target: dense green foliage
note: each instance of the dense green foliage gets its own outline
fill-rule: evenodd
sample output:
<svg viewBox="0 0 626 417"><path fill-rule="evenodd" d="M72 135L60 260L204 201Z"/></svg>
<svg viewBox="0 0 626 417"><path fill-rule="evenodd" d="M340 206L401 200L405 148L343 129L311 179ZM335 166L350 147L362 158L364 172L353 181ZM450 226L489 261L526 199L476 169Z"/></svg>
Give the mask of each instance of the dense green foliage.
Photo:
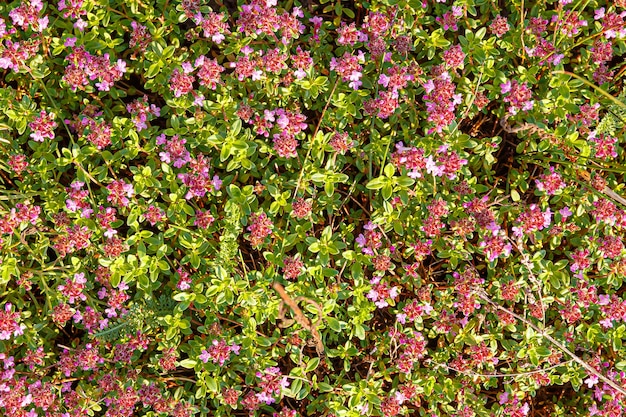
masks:
<svg viewBox="0 0 626 417"><path fill-rule="evenodd" d="M19 417L248 415L255 416L618 416L626 414L626 339L624 152L626 97L623 91L626 1L573 1L413 0L296 2L168 0L23 0L0 4L0 376L0 415Z"/></svg>

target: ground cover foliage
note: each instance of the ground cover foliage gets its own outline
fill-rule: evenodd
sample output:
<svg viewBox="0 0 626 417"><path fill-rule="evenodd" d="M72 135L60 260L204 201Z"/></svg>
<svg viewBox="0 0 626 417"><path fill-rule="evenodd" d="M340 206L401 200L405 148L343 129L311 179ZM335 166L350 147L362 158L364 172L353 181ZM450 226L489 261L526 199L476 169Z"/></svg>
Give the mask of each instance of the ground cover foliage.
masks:
<svg viewBox="0 0 626 417"><path fill-rule="evenodd" d="M0 4L0 414L8 416L397 416L618 416L626 414L626 327L624 162L626 13L625 1L416 1L412 0L315 2L160 0L25 0Z"/></svg>

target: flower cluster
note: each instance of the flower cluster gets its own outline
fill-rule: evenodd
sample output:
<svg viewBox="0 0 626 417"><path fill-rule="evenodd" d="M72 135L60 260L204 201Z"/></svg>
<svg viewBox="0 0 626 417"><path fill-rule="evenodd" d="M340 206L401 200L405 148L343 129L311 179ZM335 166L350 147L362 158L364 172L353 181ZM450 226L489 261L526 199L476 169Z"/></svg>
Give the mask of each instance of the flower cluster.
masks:
<svg viewBox="0 0 626 417"><path fill-rule="evenodd" d="M369 299L379 308L383 308L389 306L389 301L395 302L400 292L400 287L396 286L392 287L386 282L381 280L381 277L377 276L370 280L370 284L372 285L372 289L368 292L367 297Z"/></svg>
<svg viewBox="0 0 626 417"><path fill-rule="evenodd" d="M161 145L165 150L159 153L161 160L162 161L169 164L173 161L173 165L177 168L181 168L186 164L191 161L191 156L188 150L185 148L186 140L181 138L177 135L174 135L171 139L167 140L165 134L162 134L157 137L156 142L157 145Z"/></svg>
<svg viewBox="0 0 626 417"><path fill-rule="evenodd" d="M311 214L312 208L312 204L303 198L299 197L294 200L292 204L292 215L298 219L302 219L306 218Z"/></svg>
<svg viewBox="0 0 626 417"><path fill-rule="evenodd" d="M345 82L349 81L349 86L355 90L358 90L362 84L361 80L362 74L362 65L365 61L365 56L362 51L358 51L356 56L349 53L345 52L341 58L332 57L330 65L330 69L336 71L341 78Z"/></svg>
<svg viewBox="0 0 626 417"><path fill-rule="evenodd" d="M552 221L552 213L549 207L543 212L536 204L531 204L528 209L521 213L517 219L518 226L511 227L516 237L528 236L534 232L542 230L545 228L549 227Z"/></svg>
<svg viewBox="0 0 626 417"><path fill-rule="evenodd" d="M70 87L72 91L83 89L94 79L99 81L95 84L99 91L109 91L115 82L121 79L126 71L126 63L119 58L114 65L110 63L110 57L108 53L101 56L94 56L85 50L84 46L80 45L64 59L68 62L63 79Z"/></svg>
<svg viewBox="0 0 626 417"><path fill-rule="evenodd" d="M289 387L289 383L286 376L282 376L281 370L277 367L268 367L262 372L257 372L256 375L260 380L258 384L262 391L256 394L257 400L266 404L271 404L276 401L274 397L281 395L283 389Z"/></svg>
<svg viewBox="0 0 626 417"><path fill-rule="evenodd" d="M18 321L20 318L20 313L12 311L14 306L10 303L6 303L4 306L4 311L0 310L0 340L9 340L12 336L15 337L22 335L25 329L25 325L19 323Z"/></svg>
<svg viewBox="0 0 626 417"><path fill-rule="evenodd" d="M29 123L29 126L32 131L30 137L34 140L38 142L43 142L46 138L51 139L55 138L54 130L57 126L56 122L54 121L55 117L55 113L46 113L43 109L33 122Z"/></svg>
<svg viewBox="0 0 626 417"><path fill-rule="evenodd" d="M556 172L555 168L551 166L549 169L550 174L541 174L537 180L535 180L536 186L538 190L544 192L548 195L554 195L559 193L566 185L561 176L558 172Z"/></svg>
<svg viewBox="0 0 626 417"><path fill-rule="evenodd" d="M211 178L209 169L210 167L208 159L204 155L200 154L194 159L192 158L189 162L188 171L178 174L178 177L188 189L185 198L189 200L194 197L202 198L208 192L213 192L221 189L222 181L216 174Z"/></svg>
<svg viewBox="0 0 626 417"><path fill-rule="evenodd" d="M424 157L425 151L424 149L413 147L406 147L403 142L398 142L395 146L396 150L392 155L392 161L397 168L404 168L409 171L408 175L413 178L421 178L423 175L423 171L426 167L426 158Z"/></svg>
<svg viewBox="0 0 626 417"><path fill-rule="evenodd" d="M130 201L129 198L134 197L134 189L132 184L127 183L123 180L115 180L110 184L106 187L109 193L106 200L117 206L124 207L128 206Z"/></svg>
<svg viewBox="0 0 626 417"><path fill-rule="evenodd" d="M215 59L209 59L204 56L199 56L194 63L194 65L198 70L199 85L215 90L219 84L223 84L220 78L220 74L225 70Z"/></svg>
<svg viewBox="0 0 626 417"><path fill-rule="evenodd" d="M147 122L151 116L156 117L160 117L160 108L153 104L148 104L148 97L144 95L142 98L138 98L126 106L126 110L132 115L132 120L138 132L147 128Z"/></svg>
<svg viewBox="0 0 626 417"><path fill-rule="evenodd" d="M445 13L441 16L436 17L436 21L441 25L444 31L450 30L454 32L458 31L458 19L463 16L463 11L462 7L458 6L453 6L451 10Z"/></svg>
<svg viewBox="0 0 626 417"><path fill-rule="evenodd" d="M398 322L404 325L407 321L411 322L415 322L419 320L422 316L427 316L433 311L433 307L429 303L421 304L420 305L419 301L414 299L406 304L403 308L402 313L398 313L396 316Z"/></svg>
<svg viewBox="0 0 626 417"><path fill-rule="evenodd" d="M22 154L15 154L9 156L8 163L9 166L17 176L21 176L23 172L27 170L29 164L27 160L26 155Z"/></svg>
<svg viewBox="0 0 626 417"><path fill-rule="evenodd" d="M217 44L221 44L225 38L225 35L230 34L229 25L228 23L224 21L226 17L223 13L216 13L212 12L204 16L199 13L194 16L194 20L197 25L201 27L204 38L209 38Z"/></svg>
<svg viewBox="0 0 626 417"><path fill-rule="evenodd" d="M85 294L83 292L85 288L85 284L87 281L84 273L78 273L74 275L73 279L67 278L65 285L59 285L58 289L66 298L67 296L69 304L74 304L77 299L84 301L87 299Z"/></svg>
<svg viewBox="0 0 626 417"><path fill-rule="evenodd" d="M174 70L170 76L169 82L170 88L174 95L174 97L180 97L189 93L193 91L193 85L195 78L191 74L193 71L193 67L188 63L183 63L182 67L183 71L178 68L174 69Z"/></svg>
<svg viewBox="0 0 626 417"><path fill-rule="evenodd" d="M144 51L149 44L152 40L152 36L149 32L147 27L135 21L131 21L131 26L132 30L131 34L131 38L129 42L129 47L137 50L138 51Z"/></svg>
<svg viewBox="0 0 626 417"><path fill-rule="evenodd" d="M49 17L47 16L40 17L40 13L43 9L43 2L40 0L29 0L22 3L16 8L10 11L9 14L14 25L19 27L25 31L29 29L33 30L35 32L41 32L47 28L49 23Z"/></svg>
<svg viewBox="0 0 626 417"><path fill-rule="evenodd" d="M60 234L55 238L54 249L58 252L61 257L65 257L68 254L89 247L91 243L90 240L92 233L86 226L81 226L75 225L70 227L66 227L65 230L66 234Z"/></svg>
<svg viewBox="0 0 626 417"><path fill-rule="evenodd" d="M254 213L250 216L250 225L246 228L250 232L249 239L253 247L254 246L261 246L265 240L266 237L271 236L272 232L273 224L272 222L264 212L258 213L260 214Z"/></svg>
<svg viewBox="0 0 626 417"><path fill-rule="evenodd" d="M594 131L589 136L589 140L593 142L595 146L595 157L601 159L607 159L616 158L618 154L616 145L618 141L617 138L605 134L601 134L597 135Z"/></svg>
<svg viewBox="0 0 626 417"><path fill-rule="evenodd" d="M491 32L495 34L499 38L500 38L509 31L510 27L506 18L499 15L497 15L493 20L490 26Z"/></svg>
<svg viewBox="0 0 626 417"><path fill-rule="evenodd" d="M206 363L210 360L214 363L219 364L221 367L230 357L231 353L238 354L241 348L240 346L235 344L227 345L224 340L213 340L211 345L207 349L203 349L201 355L200 353L199 359Z"/></svg>
<svg viewBox="0 0 626 417"><path fill-rule="evenodd" d="M275 128L280 132L273 135L274 149L280 157L287 158L292 158L297 156L297 149L298 143L296 136L305 130L308 126L305 122L306 118L301 112L285 110L282 107L274 110L264 110L263 116L256 115L253 121L255 132L268 138L271 130Z"/></svg>
<svg viewBox="0 0 626 417"><path fill-rule="evenodd" d="M3 50L0 53L0 68L6 69L9 68L16 73L23 69L28 61L38 52L40 44L40 40L33 39L22 42L18 41L14 42L8 39L3 42L4 46Z"/></svg>
<svg viewBox="0 0 626 417"><path fill-rule="evenodd" d="M512 81L508 80L506 82L500 85L502 94L508 94L504 97L504 101L509 104L508 111L512 115L516 114L520 110L527 111L532 109L534 105L534 100L532 100L532 93L526 82L519 84L517 80Z"/></svg>
<svg viewBox="0 0 626 417"><path fill-rule="evenodd" d="M298 258L288 256L283 260L284 266L284 277L291 280L296 279L303 273L304 263Z"/></svg>
<svg viewBox="0 0 626 417"><path fill-rule="evenodd" d="M362 252L369 255L374 255L374 251L382 247L382 238L383 236L381 232L377 230L378 226L370 221L364 227L365 231L356 238L356 243L362 248Z"/></svg>
<svg viewBox="0 0 626 417"><path fill-rule="evenodd" d="M403 347L401 353L396 361L396 365L401 372L408 373L412 370L418 360L423 358L427 353L426 346L427 342L421 332L414 331L409 335L400 335L398 339L398 344Z"/></svg>
<svg viewBox="0 0 626 417"><path fill-rule="evenodd" d="M177 271L179 277L178 281L176 285L176 288L182 291L190 290L192 282L191 274L181 268L180 267Z"/></svg>
<svg viewBox="0 0 626 417"><path fill-rule="evenodd" d="M435 77L427 81L424 85L425 92L424 99L428 114L428 121L436 125L428 133L436 132L441 133L444 128L454 121L456 106L461 103L462 98L461 94L456 93L456 87L451 78L448 72L437 67L434 72Z"/></svg>

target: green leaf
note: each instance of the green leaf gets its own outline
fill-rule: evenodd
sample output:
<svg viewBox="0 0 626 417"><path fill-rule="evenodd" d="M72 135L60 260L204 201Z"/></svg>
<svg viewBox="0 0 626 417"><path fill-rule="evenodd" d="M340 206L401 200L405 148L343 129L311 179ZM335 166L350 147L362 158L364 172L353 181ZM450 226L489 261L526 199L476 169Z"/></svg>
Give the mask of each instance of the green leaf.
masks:
<svg viewBox="0 0 626 417"><path fill-rule="evenodd" d="M401 187L405 188L409 187L415 183L415 180L412 178L405 176L403 176L396 179L396 184L400 185Z"/></svg>
<svg viewBox="0 0 626 417"><path fill-rule="evenodd" d="M393 190L392 186L390 184L386 184L382 189L382 195L385 200L387 200L392 196Z"/></svg>
<svg viewBox="0 0 626 417"><path fill-rule="evenodd" d="M161 64L159 63L154 63L147 69L149 70L145 73L145 77L148 78L152 78L156 76L160 70L161 68Z"/></svg>
<svg viewBox="0 0 626 417"><path fill-rule="evenodd" d="M165 59L171 58L173 55L175 51L175 47L172 45L168 46L162 51L161 57Z"/></svg>
<svg viewBox="0 0 626 417"><path fill-rule="evenodd" d="M535 350L540 357L546 357L551 355L552 353L552 352L548 347L544 346L537 346Z"/></svg>
<svg viewBox="0 0 626 417"><path fill-rule="evenodd" d="M218 385L216 380L212 377L208 377L204 379L208 390L215 393L216 392L218 391Z"/></svg>
<svg viewBox="0 0 626 417"><path fill-rule="evenodd" d="M331 392L335 389L334 388L333 386L329 384L324 382L320 382L319 384L318 382L318 388L319 392Z"/></svg>
<svg viewBox="0 0 626 417"><path fill-rule="evenodd" d="M327 317L326 321L327 321L329 327L334 331L338 333L341 332L341 325L340 321L332 317Z"/></svg>
<svg viewBox="0 0 626 417"><path fill-rule="evenodd" d="M365 331L364 327L360 324L355 324L354 329L355 336L357 337L361 340L365 340Z"/></svg>
<svg viewBox="0 0 626 417"><path fill-rule="evenodd" d="M179 365L183 367L184 368L190 369L194 368L197 363L197 360L189 358L187 359L185 359L179 362Z"/></svg>
<svg viewBox="0 0 626 417"><path fill-rule="evenodd" d="M320 358L318 357L314 357L308 362L306 367L305 372L310 372L316 369L318 366L320 362Z"/></svg>
<svg viewBox="0 0 626 417"><path fill-rule="evenodd" d="M377 190L383 188L387 182L387 179L384 177L380 177L372 180L366 185L366 188L372 190Z"/></svg>
<svg viewBox="0 0 626 417"><path fill-rule="evenodd" d="M201 259L199 255L195 252L192 252L190 255L190 262L192 266L194 269L198 269L200 265L201 261Z"/></svg>
<svg viewBox="0 0 626 417"><path fill-rule="evenodd" d="M388 163L385 167L383 171L386 177L391 177L393 176L395 172L395 168L393 164L392 163Z"/></svg>
<svg viewBox="0 0 626 417"><path fill-rule="evenodd" d="M521 200L521 197L518 191L513 189L512 191L511 189L511 197L512 201L517 202Z"/></svg>
<svg viewBox="0 0 626 417"><path fill-rule="evenodd" d="M324 187L325 192L328 197L332 197L334 193L335 190L334 183L330 181L327 181Z"/></svg>
<svg viewBox="0 0 626 417"><path fill-rule="evenodd" d="M196 390L195 397L196 399L200 399L205 397L206 395L206 388L205 386L201 386Z"/></svg>

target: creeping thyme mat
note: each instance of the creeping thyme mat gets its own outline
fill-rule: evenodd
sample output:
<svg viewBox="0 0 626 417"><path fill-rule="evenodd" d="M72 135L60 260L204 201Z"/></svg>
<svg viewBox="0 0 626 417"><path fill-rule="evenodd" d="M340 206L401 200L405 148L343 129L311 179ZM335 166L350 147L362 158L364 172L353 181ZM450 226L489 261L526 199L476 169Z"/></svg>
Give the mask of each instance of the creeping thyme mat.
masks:
<svg viewBox="0 0 626 417"><path fill-rule="evenodd" d="M624 133L626 129L625 73L626 1L586 0L370 0L279 1L275 0L19 0L0 3L0 415L14 417L187 417L192 416L353 417L372 416L473 417L626 416L626 209Z"/></svg>

